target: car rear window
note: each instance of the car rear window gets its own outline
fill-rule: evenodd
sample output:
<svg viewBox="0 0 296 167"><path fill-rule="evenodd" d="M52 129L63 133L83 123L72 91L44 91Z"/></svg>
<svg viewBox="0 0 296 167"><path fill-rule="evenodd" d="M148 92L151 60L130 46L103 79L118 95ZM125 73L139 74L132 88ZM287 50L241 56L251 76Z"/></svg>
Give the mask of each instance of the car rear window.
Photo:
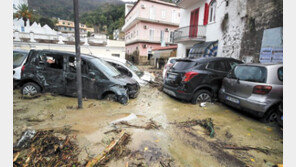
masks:
<svg viewBox="0 0 296 167"><path fill-rule="evenodd" d="M235 78L240 80L253 82L266 83L267 71L265 67L253 66L241 66L239 65L235 67L233 73Z"/></svg>
<svg viewBox="0 0 296 167"><path fill-rule="evenodd" d="M27 56L27 53L23 52L13 52L13 68L19 67L23 62Z"/></svg>
<svg viewBox="0 0 296 167"><path fill-rule="evenodd" d="M196 64L197 66L197 62L191 61L183 60L181 61L176 61L176 62L173 67L173 69L178 70L184 70L189 69L195 66Z"/></svg>

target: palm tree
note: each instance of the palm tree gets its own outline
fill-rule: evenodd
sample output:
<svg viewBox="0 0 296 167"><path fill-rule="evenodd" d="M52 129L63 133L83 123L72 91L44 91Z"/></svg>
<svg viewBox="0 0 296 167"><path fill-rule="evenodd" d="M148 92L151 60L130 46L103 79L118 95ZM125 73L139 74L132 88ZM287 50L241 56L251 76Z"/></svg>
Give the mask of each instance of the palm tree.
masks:
<svg viewBox="0 0 296 167"><path fill-rule="evenodd" d="M17 10L15 14L14 12L14 18L20 18L18 19L22 18L24 22L25 27L26 26L26 22L29 18L30 20L32 16L32 11L30 10L29 9L27 5L26 4L22 4L20 5L14 9Z"/></svg>

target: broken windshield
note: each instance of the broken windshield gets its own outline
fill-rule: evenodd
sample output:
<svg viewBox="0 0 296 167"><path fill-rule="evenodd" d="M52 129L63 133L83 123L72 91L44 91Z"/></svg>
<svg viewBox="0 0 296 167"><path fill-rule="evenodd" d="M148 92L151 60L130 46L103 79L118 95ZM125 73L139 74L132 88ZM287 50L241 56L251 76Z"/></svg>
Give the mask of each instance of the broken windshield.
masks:
<svg viewBox="0 0 296 167"><path fill-rule="evenodd" d="M114 77L119 76L120 74L120 72L108 63L105 61L98 58L94 58L90 60L96 68L100 69L102 72L109 76Z"/></svg>
<svg viewBox="0 0 296 167"><path fill-rule="evenodd" d="M137 66L133 65L131 62L127 61L126 61L125 65L130 69L137 74L138 77L142 77L144 74L144 72L140 70Z"/></svg>

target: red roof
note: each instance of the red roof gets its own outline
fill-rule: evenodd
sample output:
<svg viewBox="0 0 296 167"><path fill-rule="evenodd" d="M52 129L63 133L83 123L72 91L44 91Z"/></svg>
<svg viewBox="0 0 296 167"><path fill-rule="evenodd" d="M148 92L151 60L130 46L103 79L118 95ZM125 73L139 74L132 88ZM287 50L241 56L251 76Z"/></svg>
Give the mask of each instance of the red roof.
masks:
<svg viewBox="0 0 296 167"><path fill-rule="evenodd" d="M152 51L161 50L170 50L177 49L177 46L171 46L163 47L159 46L161 47L157 47L151 50L154 50Z"/></svg>

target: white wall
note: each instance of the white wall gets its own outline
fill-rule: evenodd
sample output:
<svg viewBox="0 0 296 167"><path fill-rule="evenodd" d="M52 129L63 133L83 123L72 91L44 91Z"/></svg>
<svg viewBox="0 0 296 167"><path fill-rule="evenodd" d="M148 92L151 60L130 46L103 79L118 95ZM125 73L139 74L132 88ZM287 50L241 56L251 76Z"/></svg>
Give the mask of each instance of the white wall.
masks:
<svg viewBox="0 0 296 167"><path fill-rule="evenodd" d="M242 18L246 16L246 5L247 1L243 0L229 0L229 4L230 5L226 6L226 0L217 0L216 13L216 17L215 22L209 23L206 26L206 42L213 41L218 41L218 50L217 57L228 57L239 58L240 50L240 45L245 26L244 22ZM199 25L203 25L204 17L205 2L210 3L210 0L203 1L201 0L194 5L186 9L181 9L181 16L180 27L185 27L190 25L190 19L191 11L199 7ZM192 47L196 42L183 42L178 44L177 57L182 57L186 54L186 50ZM222 33L221 24L227 12L229 17L228 22L228 27L227 31L223 32Z"/></svg>
<svg viewBox="0 0 296 167"><path fill-rule="evenodd" d="M104 56L108 57L113 55L111 54L119 54L121 58L125 58L125 48L124 41L120 41L108 40L107 45L106 47L100 46L86 46L82 45L81 48L81 53L87 54L91 54L95 56ZM38 50L41 49L56 50L72 52L75 52L75 45L54 44L44 43L38 43L18 42L14 42L13 45L13 49L20 49L27 50L34 49Z"/></svg>

